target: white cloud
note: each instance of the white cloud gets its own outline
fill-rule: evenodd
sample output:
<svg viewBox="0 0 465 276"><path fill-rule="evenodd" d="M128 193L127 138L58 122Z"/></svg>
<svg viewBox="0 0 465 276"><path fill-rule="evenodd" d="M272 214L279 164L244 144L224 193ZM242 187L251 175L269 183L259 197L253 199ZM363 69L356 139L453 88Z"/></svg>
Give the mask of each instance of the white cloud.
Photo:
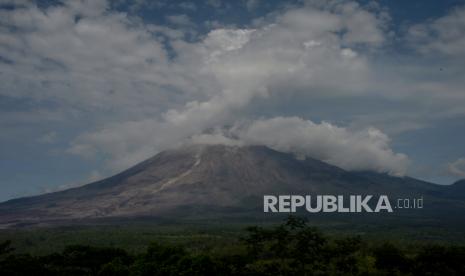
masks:
<svg viewBox="0 0 465 276"><path fill-rule="evenodd" d="M367 43L375 45L381 45L385 40L384 30L387 18L383 17L384 14L378 15L379 17L375 14L361 8L358 3L351 2L336 8L344 15L342 18L344 24L346 25L347 31L343 36L343 41L350 44Z"/></svg>
<svg viewBox="0 0 465 276"><path fill-rule="evenodd" d="M245 144L241 140L228 137L225 134L223 129L220 129L216 128L213 133L204 133L195 135L191 137L192 138L187 141L187 143L199 144L208 145L218 145L239 146L244 146Z"/></svg>
<svg viewBox="0 0 465 276"><path fill-rule="evenodd" d="M447 165L448 172L453 175L456 176L460 177L465 178L465 158L460 158L455 161Z"/></svg>
<svg viewBox="0 0 465 276"><path fill-rule="evenodd" d="M3 28L0 34L4 43L0 48L0 55L14 61L13 64L0 64L2 87L0 93L10 97L29 97L41 100L51 100L72 106L79 105L83 109L97 113L104 109L113 111L119 109L125 114L144 116L148 113L156 114L190 101L223 94L242 94L249 97L257 93L255 86L262 92L274 76L289 82L304 85L328 78L323 76L333 70L340 71L341 82L361 82L359 71L366 70L363 57L358 57L351 61L344 61L339 54L341 40L333 32L338 30L351 29L338 16L349 18L353 15L337 15L308 8L300 13L295 10L286 11L274 22L261 26L247 50L239 51L255 29L231 30L226 29L212 30L202 42L191 44L182 41L183 33L166 27L141 24L139 19L109 10L106 1L73 1L63 6L52 6L44 10L31 4L24 8L0 11L3 24L16 27L14 31ZM168 60L166 51L157 34L167 35L179 58L173 62ZM322 45L314 48L312 53L302 47L303 43L313 38ZM187 24L189 18L177 16L172 18ZM368 26L376 18L368 18ZM204 63L222 55L214 62ZM290 72L301 72L291 76ZM347 74L347 68L354 73ZM240 88L234 84L243 83ZM341 53L346 53L351 49L346 49Z"/></svg>
<svg viewBox="0 0 465 276"><path fill-rule="evenodd" d="M371 128L355 131L325 122L318 124L296 117L276 117L271 119L263 119L255 121L245 126L236 127L234 132L244 144L253 145L264 145L280 151L308 156L348 170L370 170L388 173L399 176L405 175L410 161L405 154L395 153L389 148L389 137L377 129Z"/></svg>
<svg viewBox="0 0 465 276"><path fill-rule="evenodd" d="M72 108L84 114L92 114L92 122L72 141L68 152L84 156L104 156L112 171L124 169L162 150L180 143L189 137L207 143L236 143L218 135L202 135L204 129L230 124L234 125L255 108L256 102L278 102L288 97L294 101L276 111L262 110L267 117L280 116L281 111L292 109L292 104L304 102L312 110L315 100L322 99L332 103L329 108L345 113L344 99L358 99L361 111L348 120L359 117L360 132L328 124L317 124L296 118L279 118L255 121L242 135L248 143L259 142L282 148L326 135L332 139L321 149L317 149L314 142L307 142L301 151L348 169L371 169L403 175L407 162L405 156L392 153L387 135L366 126L384 124L387 116L381 111L367 112L366 97L404 102L412 114L396 113L390 123L393 132L422 127L426 122L417 122L425 110L414 110L419 106L428 111L428 118L445 110L444 106L455 107L455 114L464 114L463 80L456 78L461 69L433 78L422 64L386 64L373 54L382 50L387 40L389 16L379 9L370 9L350 1L310 1L302 6L289 7L254 21L252 26L239 28L218 26L191 42L184 40L186 30L144 23L139 17L109 9L107 1L74 1L42 9L30 4L18 9L0 11L0 24L14 28L0 28L0 56L9 59L11 63L0 62L0 95L49 103L60 106L64 110ZM282 128L281 122L288 122L301 132L287 139L255 141L255 132ZM184 14L168 18L173 23L188 26L192 21ZM461 26L459 16L453 15L449 24ZM357 160L345 159L338 152L359 156ZM424 28L435 28L439 21L434 21ZM224 5L219 1L211 1L213 5ZM449 27L462 33L461 27ZM461 39L452 38L453 45ZM343 145L351 145L351 151Z"/></svg>
<svg viewBox="0 0 465 276"><path fill-rule="evenodd" d="M428 22L414 25L409 28L408 33L411 46L423 53L427 54L432 53L438 53L455 56L459 55L463 57L465 53L465 6L461 6L456 8L446 15L444 16Z"/></svg>
<svg viewBox="0 0 465 276"><path fill-rule="evenodd" d="M0 56L13 60L12 64L0 63L2 89L0 93L8 97L29 98L46 101L55 101L63 105L78 106L82 109L97 113L120 109L124 113L146 114L147 109L157 113L156 108L167 108L182 96L182 101L199 94L195 91L197 85L192 82L195 72L186 77L182 68L168 62L167 53L163 45L154 34L154 26L141 24L137 18L129 17L125 14L107 10L106 1L70 1L65 5L51 6L46 9L40 9L32 4L22 8L0 11L0 22L13 28L2 28L0 34L2 41L0 48ZM185 99L179 92L173 96L173 90L187 93ZM165 27L163 32L168 33L170 29Z"/></svg>
<svg viewBox="0 0 465 276"><path fill-rule="evenodd" d="M390 140L387 135L374 128L359 130L352 130L325 122L318 124L296 117L277 117L269 119L262 119L245 123L239 123L228 129L216 129L211 133L205 133L193 136L190 141L197 144L220 144L241 146L246 145L263 145L282 152L293 153L297 155L311 157L348 170L369 170L387 173L398 176L403 176L407 171L410 161L406 155L401 153L395 153L389 146Z"/></svg>

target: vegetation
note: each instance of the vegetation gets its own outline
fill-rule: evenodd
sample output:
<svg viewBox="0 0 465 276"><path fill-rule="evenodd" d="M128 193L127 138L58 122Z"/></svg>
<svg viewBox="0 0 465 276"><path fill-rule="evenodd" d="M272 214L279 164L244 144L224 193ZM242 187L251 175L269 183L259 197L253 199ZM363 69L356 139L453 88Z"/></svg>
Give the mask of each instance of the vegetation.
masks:
<svg viewBox="0 0 465 276"><path fill-rule="evenodd" d="M41 255L33 255L25 253L19 253L13 249L10 241L0 242L0 275L465 275L465 246L439 245L427 244L413 248L406 248L390 242L372 243L365 241L358 236L340 237L329 238L316 228L309 226L302 218L290 217L282 224L271 227L249 227L242 237L232 239L238 243L223 243L217 247L189 247L166 242L152 242L145 250L135 253L122 248L79 245L67 246L58 252Z"/></svg>

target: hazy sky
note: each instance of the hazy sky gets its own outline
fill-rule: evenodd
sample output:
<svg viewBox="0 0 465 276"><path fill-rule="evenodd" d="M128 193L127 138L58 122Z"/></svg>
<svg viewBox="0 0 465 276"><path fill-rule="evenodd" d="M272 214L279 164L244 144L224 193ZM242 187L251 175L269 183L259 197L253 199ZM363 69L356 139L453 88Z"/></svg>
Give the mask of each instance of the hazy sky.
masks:
<svg viewBox="0 0 465 276"><path fill-rule="evenodd" d="M262 0L168 1L19 1L0 0L0 200L46 192L82 184L119 172L163 150L186 142L266 145L281 151L297 153L320 159L348 170L372 170L401 176L408 175L446 185L465 176L465 1L266 1Z"/></svg>

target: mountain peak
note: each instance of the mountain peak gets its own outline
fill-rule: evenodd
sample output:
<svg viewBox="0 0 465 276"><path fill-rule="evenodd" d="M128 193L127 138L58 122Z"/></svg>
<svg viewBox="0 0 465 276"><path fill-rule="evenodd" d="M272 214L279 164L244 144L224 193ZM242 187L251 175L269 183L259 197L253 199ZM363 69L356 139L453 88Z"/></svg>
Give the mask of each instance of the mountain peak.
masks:
<svg viewBox="0 0 465 276"><path fill-rule="evenodd" d="M435 185L411 179L401 179L375 173L367 174L349 172L321 161L310 158L303 159L287 153L279 152L264 146L240 146L192 144L164 151L129 169L109 178L83 186L58 192L27 198L13 200L0 204L0 224L31 223L77 219L148 217L178 217L187 216L193 212L197 216L216 211L223 216L232 210L243 214L254 210L255 214L260 213L262 209L263 195L270 194L321 194L397 194L405 192L411 196L419 191L428 192L438 189Z"/></svg>

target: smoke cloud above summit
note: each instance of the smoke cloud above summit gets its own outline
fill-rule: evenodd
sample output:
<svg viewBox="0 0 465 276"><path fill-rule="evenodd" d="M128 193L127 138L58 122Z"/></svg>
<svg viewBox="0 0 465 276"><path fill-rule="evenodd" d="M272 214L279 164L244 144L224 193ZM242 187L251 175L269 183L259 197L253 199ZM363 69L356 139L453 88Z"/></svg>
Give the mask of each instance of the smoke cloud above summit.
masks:
<svg viewBox="0 0 465 276"><path fill-rule="evenodd" d="M366 55L358 54L352 47L369 47L375 49L384 41L382 25L385 19L380 15L371 13L354 3L346 3L342 5L316 7L312 6L289 10L272 18L263 18L251 28L246 29L220 28L210 31L200 41L193 43L186 43L182 41L174 41L173 45L178 55L175 60L171 61L172 66L182 66L186 74L195 72L198 82L208 83L208 90L204 90L205 96L203 100L188 101L184 106L167 110L160 119L124 123L96 133L83 134L76 140L69 152L78 153L106 148L113 143L118 145L118 150L110 149L105 153L117 155L111 159L121 160L122 156L129 156L136 151L124 142L114 139L118 128L130 138L137 131L131 127L141 124L154 131L153 135L142 132L142 136L150 136L150 141L137 142L141 145L150 145L155 150L145 151L146 146L140 147L145 152L152 152L202 132L206 128L217 127L227 123L233 123L241 109L248 108L253 99L267 100L272 97L278 98L290 91L307 90L306 94L313 96L349 95L367 93L364 83L369 76L369 66ZM351 165L345 164L345 168L372 169L372 165L364 167L363 162ZM374 165L379 169L392 170L389 165L385 165L381 159ZM324 157L326 153L318 153L314 158ZM394 172L403 174L407 168L403 168ZM327 151L331 147L322 147L319 151ZM367 27L360 28L361 22L365 22ZM339 149L345 147L341 141ZM290 127L300 127L291 123ZM135 162L129 157L130 163ZM344 36L337 33L344 32ZM129 165L123 163L121 167Z"/></svg>
<svg viewBox="0 0 465 276"><path fill-rule="evenodd" d="M300 157L311 157L348 170L369 170L388 173L392 175L403 176L406 172L409 162L406 154L394 153L389 146L389 138L379 130L372 128L356 131L336 126L326 122L319 124L296 117L274 117L276 118L256 120L250 123L237 125L227 130L218 129L212 133L197 135L192 138L192 142L202 144L249 145L263 145L282 152L293 153Z"/></svg>

